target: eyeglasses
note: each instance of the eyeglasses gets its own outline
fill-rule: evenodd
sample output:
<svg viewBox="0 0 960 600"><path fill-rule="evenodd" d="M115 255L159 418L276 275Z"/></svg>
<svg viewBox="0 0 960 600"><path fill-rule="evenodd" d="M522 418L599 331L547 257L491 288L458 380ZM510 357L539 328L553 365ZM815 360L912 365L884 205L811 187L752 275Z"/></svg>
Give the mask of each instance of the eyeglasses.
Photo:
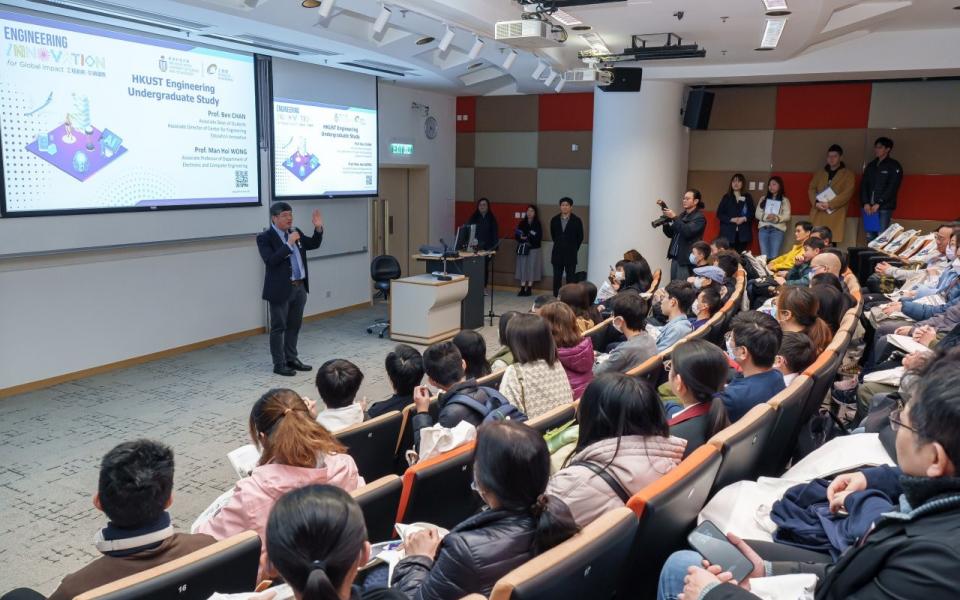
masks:
<svg viewBox="0 0 960 600"><path fill-rule="evenodd" d="M901 419L902 409L897 409L889 414L889 421L891 425L891 431L896 432L902 427L914 433L918 433L916 429L911 426L904 423Z"/></svg>

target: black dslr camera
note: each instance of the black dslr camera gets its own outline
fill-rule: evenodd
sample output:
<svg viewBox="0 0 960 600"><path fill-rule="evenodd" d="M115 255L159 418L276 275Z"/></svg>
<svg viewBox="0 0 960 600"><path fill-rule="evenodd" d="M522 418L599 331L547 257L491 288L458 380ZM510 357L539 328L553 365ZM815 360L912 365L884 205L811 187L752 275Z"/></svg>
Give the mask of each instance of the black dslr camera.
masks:
<svg viewBox="0 0 960 600"><path fill-rule="evenodd" d="M651 222L651 228L657 228L663 225L673 220L666 216L662 216ZM661 200L657 199L657 203L662 211L667 209L666 204Z"/></svg>

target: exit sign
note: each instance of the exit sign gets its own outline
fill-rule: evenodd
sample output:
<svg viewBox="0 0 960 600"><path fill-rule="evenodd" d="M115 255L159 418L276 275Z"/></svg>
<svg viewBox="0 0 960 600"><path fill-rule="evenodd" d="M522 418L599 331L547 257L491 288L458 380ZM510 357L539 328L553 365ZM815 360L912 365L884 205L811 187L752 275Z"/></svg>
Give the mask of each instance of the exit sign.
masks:
<svg viewBox="0 0 960 600"><path fill-rule="evenodd" d="M390 153L396 155L405 155L405 156L413 154L414 145L411 143L390 143Z"/></svg>

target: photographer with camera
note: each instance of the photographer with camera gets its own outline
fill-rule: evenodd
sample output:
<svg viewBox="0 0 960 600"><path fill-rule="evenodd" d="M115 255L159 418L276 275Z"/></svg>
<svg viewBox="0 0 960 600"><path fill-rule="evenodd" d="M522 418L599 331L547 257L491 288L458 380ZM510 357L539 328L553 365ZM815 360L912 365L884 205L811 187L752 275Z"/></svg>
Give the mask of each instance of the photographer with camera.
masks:
<svg viewBox="0 0 960 600"><path fill-rule="evenodd" d="M691 276L691 251L694 243L701 240L706 227L706 219L702 212L703 205L700 191L692 188L686 191L683 197L682 204L683 211L679 216L661 200L656 200L662 211L662 216L650 224L655 228L663 226L663 233L671 239L667 257L671 262L671 280L684 280Z"/></svg>

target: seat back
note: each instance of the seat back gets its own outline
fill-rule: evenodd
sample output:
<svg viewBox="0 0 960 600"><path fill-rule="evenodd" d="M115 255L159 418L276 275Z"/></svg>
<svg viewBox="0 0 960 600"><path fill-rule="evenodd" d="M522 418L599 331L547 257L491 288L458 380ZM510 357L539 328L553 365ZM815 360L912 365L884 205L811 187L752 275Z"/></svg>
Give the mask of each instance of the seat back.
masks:
<svg viewBox="0 0 960 600"><path fill-rule="evenodd" d="M414 435L412 419L416 412L416 408L413 403L404 407L401 412L401 419L400 428L396 442L395 454L397 466L403 465L397 470L401 474L406 468L406 462L404 455L406 451L412 449L414 444ZM431 399L429 408L429 412L433 419L435 424L439 414L439 404L436 396Z"/></svg>
<svg viewBox="0 0 960 600"><path fill-rule="evenodd" d="M616 589L636 536L638 521L633 512L624 506L608 512L585 527L570 539L536 557L502 577L495 585L489 600L554 600L607 599L616 597Z"/></svg>
<svg viewBox="0 0 960 600"><path fill-rule="evenodd" d="M582 333L582 337L589 337L594 334L599 332L605 328L612 323L614 317L609 317L589 328Z"/></svg>
<svg viewBox="0 0 960 600"><path fill-rule="evenodd" d="M758 472L760 476L778 477L784 472L795 447L801 424L801 416L813 387L813 379L801 374L784 390L768 402L775 411L775 421L761 458Z"/></svg>
<svg viewBox="0 0 960 600"><path fill-rule="evenodd" d="M350 455L355 460L359 473L369 482L395 471L394 454L404 418L400 411L392 411L350 427L337 433L336 437L347 448Z"/></svg>
<svg viewBox="0 0 960 600"><path fill-rule="evenodd" d="M403 476L403 487L396 517L396 523L409 523L424 521L449 529L477 512L481 506L480 497L470 489L473 477L472 468L475 442L471 442L443 454L420 462L406 470Z"/></svg>
<svg viewBox="0 0 960 600"><path fill-rule="evenodd" d="M256 584L261 551L261 540L255 531L246 531L161 565L93 589L76 596L75 600L168 600L173 597L179 600L205 600L215 593L239 593L252 591Z"/></svg>
<svg viewBox="0 0 960 600"><path fill-rule="evenodd" d="M652 280L648 293L652 294L657 291L661 283L662 277L662 272L659 268L655 270L652 276Z"/></svg>
<svg viewBox="0 0 960 600"><path fill-rule="evenodd" d="M557 407L537 417L527 421L526 425L534 429L543 434L552 429L555 429L575 418L577 402Z"/></svg>
<svg viewBox="0 0 960 600"><path fill-rule="evenodd" d="M486 386L494 388L498 388L506 369L501 369L501 370L493 372L477 379L477 385Z"/></svg>
<svg viewBox="0 0 960 600"><path fill-rule="evenodd" d="M813 387L807 399L801 415L801 425L809 420L817 411L823 402L831 388L842 360L842 354L838 354L833 350L829 348L817 358L817 360L803 373L813 379Z"/></svg>
<svg viewBox="0 0 960 600"><path fill-rule="evenodd" d="M370 272L372 281L381 282L397 279L401 276L401 268L399 262L394 256L388 255L378 255L371 261Z"/></svg>
<svg viewBox="0 0 960 600"><path fill-rule="evenodd" d="M722 461L718 471L711 495L728 484L739 481L756 479L767 442L776 420L776 411L766 402L754 407L735 423L714 435L707 443L721 452Z"/></svg>
<svg viewBox="0 0 960 600"><path fill-rule="evenodd" d="M629 563L634 566L622 578L620 592L624 598L654 598L660 571L667 557L673 552L687 547L686 536L696 525L697 517L706 502L721 463L721 453L712 445L704 445L694 451L674 469L638 492L626 504L640 519L636 540Z"/></svg>
<svg viewBox="0 0 960 600"><path fill-rule="evenodd" d="M374 543L390 540L394 535L395 518L400 501L403 485L400 477L393 474L378 479L351 492L352 497L356 500L363 513L369 540Z"/></svg>

